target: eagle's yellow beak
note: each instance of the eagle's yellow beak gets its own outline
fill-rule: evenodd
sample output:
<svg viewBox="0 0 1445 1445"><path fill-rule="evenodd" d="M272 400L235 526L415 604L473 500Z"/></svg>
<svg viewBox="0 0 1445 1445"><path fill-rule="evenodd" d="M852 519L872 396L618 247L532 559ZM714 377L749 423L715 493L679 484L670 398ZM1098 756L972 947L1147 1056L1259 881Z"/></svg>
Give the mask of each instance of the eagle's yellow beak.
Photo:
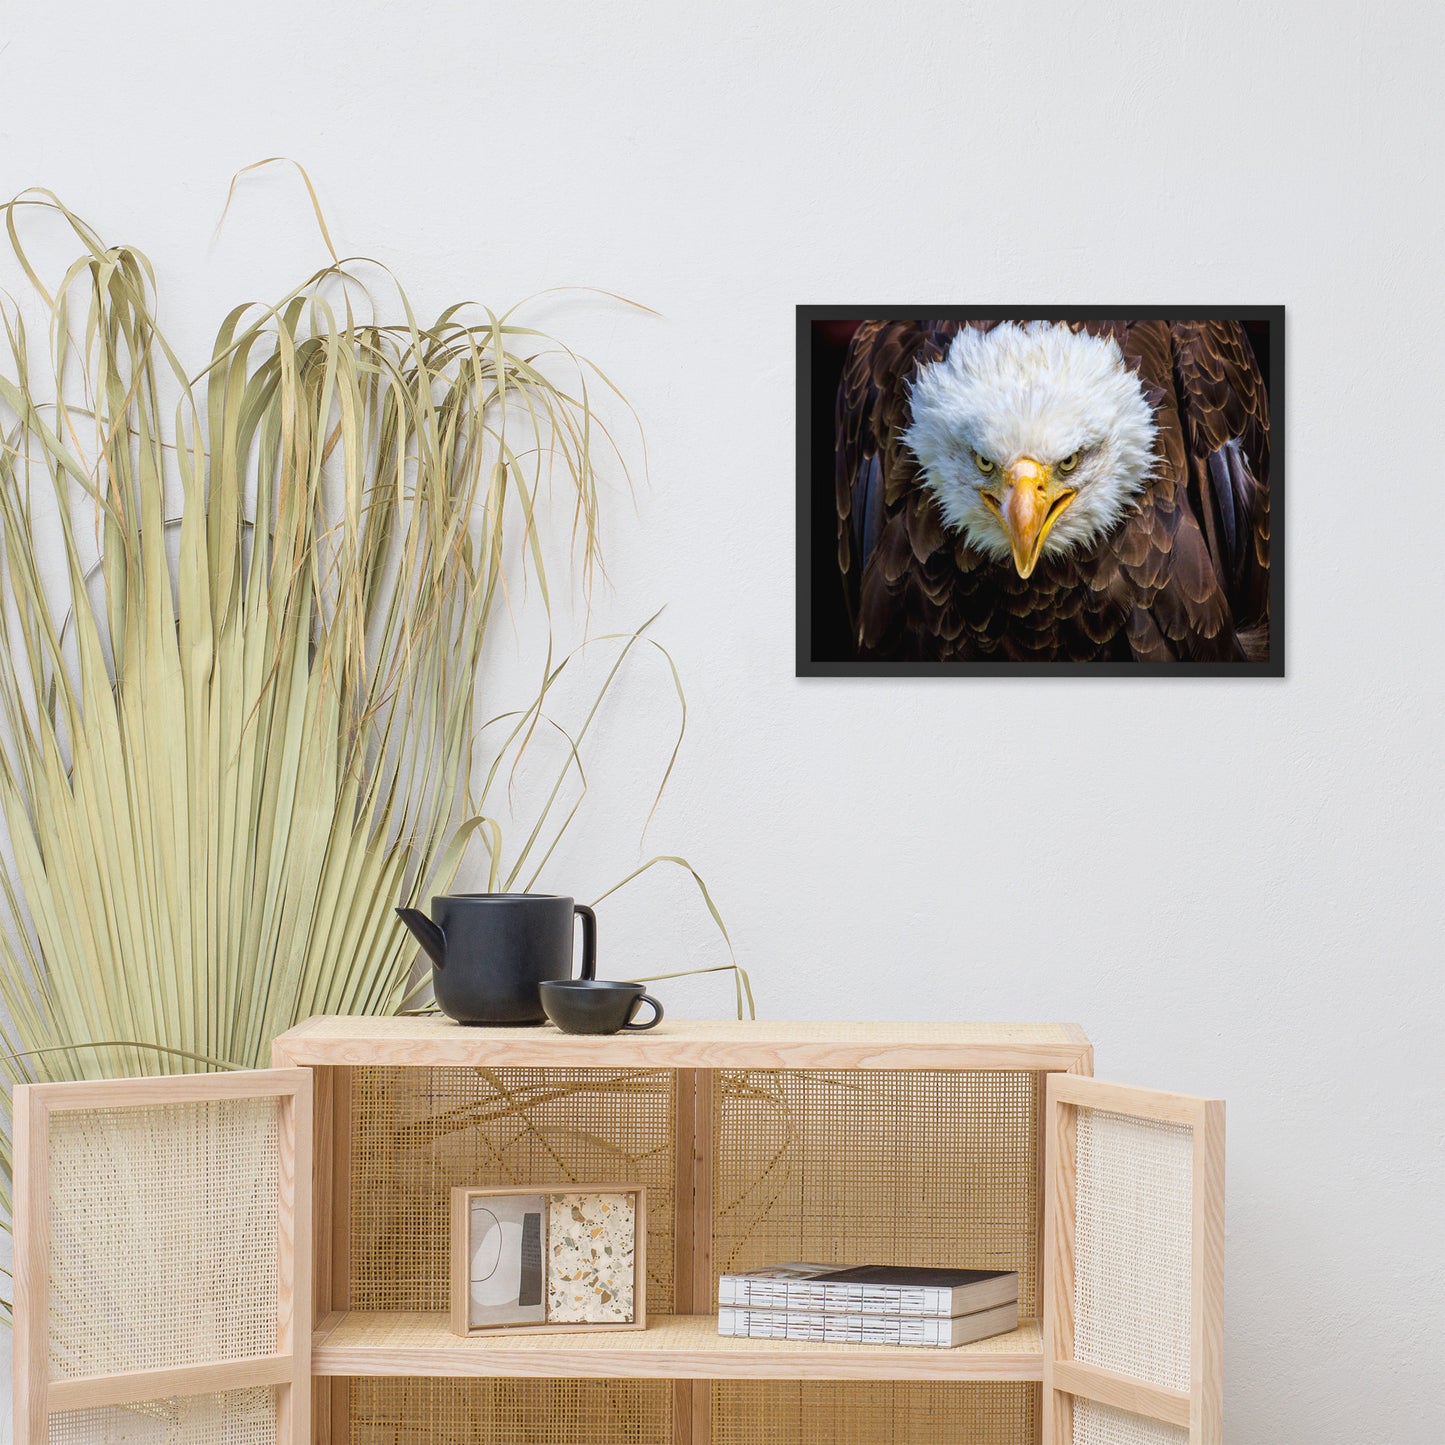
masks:
<svg viewBox="0 0 1445 1445"><path fill-rule="evenodd" d="M1002 522L1007 532L1017 573L1026 580L1036 567L1042 547L1054 524L1075 498L1077 490L1057 483L1052 465L1024 456L1003 470L997 487L981 491L980 496Z"/></svg>

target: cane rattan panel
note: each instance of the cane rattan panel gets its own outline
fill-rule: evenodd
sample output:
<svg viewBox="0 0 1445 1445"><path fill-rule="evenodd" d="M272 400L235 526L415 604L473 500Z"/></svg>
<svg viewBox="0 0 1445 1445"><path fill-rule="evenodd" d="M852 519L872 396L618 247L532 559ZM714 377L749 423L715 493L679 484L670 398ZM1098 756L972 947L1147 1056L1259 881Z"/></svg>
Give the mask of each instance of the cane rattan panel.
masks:
<svg viewBox="0 0 1445 1445"><path fill-rule="evenodd" d="M448 1309L450 1189L454 1186L637 1183L648 1189L647 1312L669 1313L673 1302L674 1238L673 1234L675 1086L670 1070L443 1068L358 1068L352 1076L350 1303L354 1310L441 1311Z"/></svg>
<svg viewBox="0 0 1445 1445"><path fill-rule="evenodd" d="M660 1381L606 1380L457 1379L392 1377L351 1380L348 1445L516 1445L672 1445L672 1384Z"/></svg>
<svg viewBox="0 0 1445 1445"><path fill-rule="evenodd" d="M1190 1389L1190 1341L1193 1130L1185 1125L1083 1108L1077 1114L1074 1358L1177 1391Z"/></svg>
<svg viewBox="0 0 1445 1445"><path fill-rule="evenodd" d="M57 1112L50 1123L49 1188L49 1357L52 1376L73 1378L251 1358L277 1350L277 1233L279 1102L273 1097Z"/></svg>
<svg viewBox="0 0 1445 1445"><path fill-rule="evenodd" d="M1073 1445L1188 1445L1188 1431L1179 1427L1124 1411L1086 1399L1077 1399L1074 1404L1073 1431Z"/></svg>
<svg viewBox="0 0 1445 1445"><path fill-rule="evenodd" d="M1039 1431L1039 1393L1037 1385L1011 1382L965 1383L861 1383L729 1381L714 1384L712 1445L1033 1445Z"/></svg>
<svg viewBox="0 0 1445 1445"><path fill-rule="evenodd" d="M50 1415L48 1445L273 1445L276 1440L276 1408L274 1392L266 1387L143 1402L132 1405L65 1411Z"/></svg>
<svg viewBox="0 0 1445 1445"><path fill-rule="evenodd" d="M1041 1075L1028 1071L722 1070L714 1089L713 1274L790 1261L902 1264L1010 1269L1020 1274L1020 1315L1038 1313Z"/></svg>

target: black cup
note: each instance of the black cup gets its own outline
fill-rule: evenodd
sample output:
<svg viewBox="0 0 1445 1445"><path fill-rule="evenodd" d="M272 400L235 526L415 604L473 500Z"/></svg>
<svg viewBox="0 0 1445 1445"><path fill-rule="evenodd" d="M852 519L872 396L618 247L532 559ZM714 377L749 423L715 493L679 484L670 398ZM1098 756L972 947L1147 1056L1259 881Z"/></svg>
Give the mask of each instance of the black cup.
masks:
<svg viewBox="0 0 1445 1445"><path fill-rule="evenodd" d="M663 1006L637 983L576 979L559 981L546 981L539 984L542 1004L548 1018L562 1031L573 1034L613 1034L622 1030L645 1030L653 1027L663 1019ZM643 1025L631 1021L642 1003L651 1004L654 1016Z"/></svg>

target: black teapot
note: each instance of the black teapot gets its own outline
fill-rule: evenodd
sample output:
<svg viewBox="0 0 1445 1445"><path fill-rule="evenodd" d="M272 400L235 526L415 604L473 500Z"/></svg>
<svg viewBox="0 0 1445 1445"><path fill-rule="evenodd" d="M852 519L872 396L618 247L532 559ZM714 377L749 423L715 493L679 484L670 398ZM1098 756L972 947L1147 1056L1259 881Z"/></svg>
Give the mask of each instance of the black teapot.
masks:
<svg viewBox="0 0 1445 1445"><path fill-rule="evenodd" d="M573 965L573 919L580 916L583 926L583 954L580 977L589 980L596 976L596 919L592 909L567 897L537 894L446 894L432 899L430 918L416 908L400 907L395 910L432 960L434 997L440 1010L460 1023L479 1025L531 1025L545 1022L539 987L542 982L571 978Z"/></svg>

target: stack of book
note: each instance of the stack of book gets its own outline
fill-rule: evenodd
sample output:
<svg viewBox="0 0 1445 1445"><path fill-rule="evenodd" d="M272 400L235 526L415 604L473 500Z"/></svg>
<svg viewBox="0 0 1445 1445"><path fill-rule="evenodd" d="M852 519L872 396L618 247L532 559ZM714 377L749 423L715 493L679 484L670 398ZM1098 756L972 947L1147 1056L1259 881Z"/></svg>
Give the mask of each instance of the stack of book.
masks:
<svg viewBox="0 0 1445 1445"><path fill-rule="evenodd" d="M720 1276L719 1289L719 1331L720 1335L840 1343L858 1343L949 1348L1015 1329L1018 1322L1018 1276L1016 1272L883 1266L840 1267L820 1264L792 1263Z"/></svg>

